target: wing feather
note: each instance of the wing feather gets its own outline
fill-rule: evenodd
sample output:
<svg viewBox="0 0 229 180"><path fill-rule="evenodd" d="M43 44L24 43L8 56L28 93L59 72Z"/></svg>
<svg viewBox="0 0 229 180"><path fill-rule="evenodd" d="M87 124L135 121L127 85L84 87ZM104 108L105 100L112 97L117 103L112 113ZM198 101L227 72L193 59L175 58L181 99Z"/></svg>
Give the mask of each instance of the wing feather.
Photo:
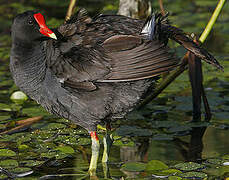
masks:
<svg viewBox="0 0 229 180"><path fill-rule="evenodd" d="M103 82L117 82L130 81L144 79L154 77L171 70L177 66L179 61L175 56L175 55L169 52L169 48L164 46L165 45L157 41L145 41L141 42L137 40L140 37L135 37L136 41L132 40L135 38L133 36L129 37L131 41L136 43L133 49L123 50L121 48L122 44L117 42L119 38L117 37L113 37L104 44L104 48L106 48L108 56L111 57L111 69L110 73L103 78L96 81ZM112 52L113 49L116 49L112 43L112 38L114 38L116 43L115 44L119 45L119 52ZM121 41L125 35L119 35ZM111 50L109 43L113 45ZM125 47L127 45L122 45Z"/></svg>

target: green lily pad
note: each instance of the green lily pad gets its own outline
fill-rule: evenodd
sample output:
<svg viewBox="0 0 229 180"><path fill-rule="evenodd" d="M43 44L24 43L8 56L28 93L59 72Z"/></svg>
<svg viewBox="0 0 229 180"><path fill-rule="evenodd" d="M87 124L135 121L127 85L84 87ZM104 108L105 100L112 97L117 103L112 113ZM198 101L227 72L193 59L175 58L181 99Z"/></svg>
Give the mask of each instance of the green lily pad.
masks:
<svg viewBox="0 0 229 180"><path fill-rule="evenodd" d="M220 159L212 158L213 159L209 159L205 162L212 164L218 165L222 165L224 161Z"/></svg>
<svg viewBox="0 0 229 180"><path fill-rule="evenodd" d="M30 142L31 140L31 139L30 135L26 136L23 136L18 139L17 143L20 143L18 142L23 143Z"/></svg>
<svg viewBox="0 0 229 180"><path fill-rule="evenodd" d="M18 150L20 151L24 151L29 149L30 147L29 146L25 144L22 144L18 146Z"/></svg>
<svg viewBox="0 0 229 180"><path fill-rule="evenodd" d="M11 111L11 107L10 106L6 104L0 103L0 110L7 111Z"/></svg>
<svg viewBox="0 0 229 180"><path fill-rule="evenodd" d="M187 125L177 125L179 126L174 126L168 129L168 132L173 133L178 132L189 131L193 129Z"/></svg>
<svg viewBox="0 0 229 180"><path fill-rule="evenodd" d="M17 154L13 151L8 149L0 149L0 157L11 157L16 155Z"/></svg>
<svg viewBox="0 0 229 180"><path fill-rule="evenodd" d="M0 161L0 167L7 168L13 168L18 167L18 162L16 160L6 159L8 160L4 160Z"/></svg>
<svg viewBox="0 0 229 180"><path fill-rule="evenodd" d="M188 162L184 163L180 163L175 165L174 167L180 170L185 171L191 171L201 169L202 169L206 166L197 163L191 162Z"/></svg>
<svg viewBox="0 0 229 180"><path fill-rule="evenodd" d="M169 128L174 126L178 126L178 123L171 121L153 121L152 124L154 128Z"/></svg>
<svg viewBox="0 0 229 180"><path fill-rule="evenodd" d="M177 176L170 176L169 175L168 180L182 180L182 178Z"/></svg>
<svg viewBox="0 0 229 180"><path fill-rule="evenodd" d="M35 105L37 106L23 108L23 113L27 115L32 117L37 116L42 116L40 115L45 116L51 116L45 109L40 106ZM35 128L36 127L35 125L37 124L34 124Z"/></svg>
<svg viewBox="0 0 229 180"><path fill-rule="evenodd" d="M1 115L0 117L0 121L2 124L2 120L3 121L11 118L10 117L9 115L4 115L6 116Z"/></svg>
<svg viewBox="0 0 229 180"><path fill-rule="evenodd" d="M51 151L49 152L43 153L42 152L40 156L46 158L50 158L48 159L55 157L56 156L56 152L55 151Z"/></svg>
<svg viewBox="0 0 229 180"><path fill-rule="evenodd" d="M77 140L76 137L68 136L68 138L62 139L62 141L60 142L70 145L76 145L77 144Z"/></svg>
<svg viewBox="0 0 229 180"><path fill-rule="evenodd" d="M49 123L48 125L41 129L48 130L56 130L66 128L66 125L61 123Z"/></svg>
<svg viewBox="0 0 229 180"><path fill-rule="evenodd" d="M28 172L33 170L31 168L23 167L17 167L19 168L12 169L12 172L17 174L22 173Z"/></svg>
<svg viewBox="0 0 229 180"><path fill-rule="evenodd" d="M116 135L123 136L151 136L152 134L152 132L151 131L147 129L143 129L136 126L122 126L118 129L117 129L116 133L118 134Z"/></svg>
<svg viewBox="0 0 229 180"><path fill-rule="evenodd" d="M186 178L191 178L189 179L197 178L204 179L202 178L207 178L208 177L207 174L206 174L202 172L188 172L180 174L181 177Z"/></svg>
<svg viewBox="0 0 229 180"><path fill-rule="evenodd" d="M1 174L0 175L0 179L7 179L9 177L7 175Z"/></svg>
<svg viewBox="0 0 229 180"><path fill-rule="evenodd" d="M192 105L190 100L189 104L180 104L176 106L176 110L181 111L186 111L184 112L191 111L192 111Z"/></svg>
<svg viewBox="0 0 229 180"><path fill-rule="evenodd" d="M22 138L22 140L25 136L24 137L25 133L16 133L14 134L9 135L5 134L0 136L0 138L1 136L0 141L5 142L7 141L12 142L20 142L20 138Z"/></svg>
<svg viewBox="0 0 229 180"><path fill-rule="evenodd" d="M167 170L163 170L155 173L153 174L163 176L167 176L170 175L168 176L175 175L183 173L179 170L175 169L165 169Z"/></svg>
<svg viewBox="0 0 229 180"><path fill-rule="evenodd" d="M69 154L64 153L60 151L61 152L57 152L55 156L57 160L58 159L63 159L69 156Z"/></svg>
<svg viewBox="0 0 229 180"><path fill-rule="evenodd" d="M173 135L167 134L158 134L154 135L152 139L155 140L161 141L168 140L170 141L174 139Z"/></svg>
<svg viewBox="0 0 229 180"><path fill-rule="evenodd" d="M147 171L156 171L168 169L168 166L164 163L158 160L151 160L151 161L147 163L146 170Z"/></svg>
<svg viewBox="0 0 229 180"><path fill-rule="evenodd" d="M51 139L57 134L53 131L47 130L43 130L41 131L40 131L36 133L32 133L31 136L32 138L41 140L42 141L49 139ZM54 140L56 139L55 137Z"/></svg>
<svg viewBox="0 0 229 180"><path fill-rule="evenodd" d="M80 138L78 139L76 144L79 145L83 145L81 146L86 145L92 144L91 143L91 139L89 138Z"/></svg>
<svg viewBox="0 0 229 180"><path fill-rule="evenodd" d="M85 135L86 134L87 136L88 133L89 132L82 128L79 129L72 130L74 131L72 132L76 135Z"/></svg>
<svg viewBox="0 0 229 180"><path fill-rule="evenodd" d="M45 161L31 160L25 160L27 161L22 161L19 163L26 167L33 167L38 166L44 163Z"/></svg>
<svg viewBox="0 0 229 180"><path fill-rule="evenodd" d="M229 154L225 155L222 157L222 158L226 160L229 160Z"/></svg>
<svg viewBox="0 0 229 180"><path fill-rule="evenodd" d="M125 171L136 172L144 171L146 167L146 164L138 162L130 162L123 164L121 168L121 169Z"/></svg>
<svg viewBox="0 0 229 180"><path fill-rule="evenodd" d="M55 149L58 150L62 152L67 154L71 154L75 153L74 149L70 146L60 146Z"/></svg>
<svg viewBox="0 0 229 180"><path fill-rule="evenodd" d="M20 156L18 157L24 161L27 160L32 160L40 157L40 153L36 153L31 151L24 150L26 151L23 151L19 152L18 156Z"/></svg>
<svg viewBox="0 0 229 180"><path fill-rule="evenodd" d="M128 146L132 147L135 146L135 143L132 141L131 140L127 141L119 140L115 140L112 145L117 146Z"/></svg>

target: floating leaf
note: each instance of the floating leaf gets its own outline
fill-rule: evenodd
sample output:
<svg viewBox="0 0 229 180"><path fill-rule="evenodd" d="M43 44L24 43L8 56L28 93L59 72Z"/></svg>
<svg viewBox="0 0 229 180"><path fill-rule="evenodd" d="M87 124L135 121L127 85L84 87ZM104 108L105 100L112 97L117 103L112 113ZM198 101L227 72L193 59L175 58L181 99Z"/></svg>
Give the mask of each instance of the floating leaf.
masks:
<svg viewBox="0 0 229 180"><path fill-rule="evenodd" d="M77 142L77 145L87 145L91 144L91 139L89 138L79 138Z"/></svg>
<svg viewBox="0 0 229 180"><path fill-rule="evenodd" d="M182 178L177 176L170 176L169 175L168 180L182 180Z"/></svg>
<svg viewBox="0 0 229 180"><path fill-rule="evenodd" d="M24 151L29 149L29 146L25 144L22 144L18 146L18 150L20 151Z"/></svg>
<svg viewBox="0 0 229 180"><path fill-rule="evenodd" d="M151 161L147 163L146 170L147 171L155 171L168 169L168 166L164 163L158 160L151 160Z"/></svg>
<svg viewBox="0 0 229 180"><path fill-rule="evenodd" d="M61 152L57 152L55 156L57 160L58 159L63 159L69 156L69 154L64 153L60 151Z"/></svg>
<svg viewBox="0 0 229 180"><path fill-rule="evenodd" d="M188 104L180 104L176 106L176 110L181 111L186 111L184 112L191 111L192 111L192 106L191 102Z"/></svg>
<svg viewBox="0 0 229 180"><path fill-rule="evenodd" d="M168 132L173 133L178 132L189 131L193 129L187 125L177 125L179 126L174 126L168 129Z"/></svg>
<svg viewBox="0 0 229 180"><path fill-rule="evenodd" d="M122 136L151 136L152 134L152 132L150 130L146 129L142 129L136 126L122 126L116 131L117 133L117 135Z"/></svg>
<svg viewBox="0 0 229 180"><path fill-rule="evenodd" d="M16 160L6 159L8 160L4 160L0 161L0 167L7 168L13 168L18 167L18 162Z"/></svg>
<svg viewBox="0 0 229 180"><path fill-rule="evenodd" d="M214 158L210 159L209 159L205 162L212 164L218 165L222 165L223 164L223 160Z"/></svg>
<svg viewBox="0 0 229 180"><path fill-rule="evenodd" d="M45 161L31 160L28 160L24 161L19 162L24 165L26 167L31 167L38 166L44 163Z"/></svg>
<svg viewBox="0 0 229 180"><path fill-rule="evenodd" d="M7 175L1 174L0 175L0 179L7 179L9 177Z"/></svg>
<svg viewBox="0 0 229 180"><path fill-rule="evenodd" d="M42 152L40 156L46 158L50 158L48 159L55 157L56 156L56 152L52 151L54 152L51 151L49 152L43 153Z"/></svg>
<svg viewBox="0 0 229 180"><path fill-rule="evenodd" d="M115 140L113 143L114 146L131 146L131 147L135 146L135 143L132 141L131 140L127 141L119 140Z"/></svg>
<svg viewBox="0 0 229 180"><path fill-rule="evenodd" d="M2 124L3 119L4 120L10 119L10 116L8 115L4 115L6 116L0 116L0 121ZM8 105L8 107L9 107L9 106Z"/></svg>
<svg viewBox="0 0 229 180"><path fill-rule="evenodd" d="M225 165L227 166L222 166L218 168L217 169L219 173L220 176L226 176L224 175L228 176L229 174L229 165Z"/></svg>
<svg viewBox="0 0 229 180"><path fill-rule="evenodd" d="M73 154L75 152L73 148L70 146L60 146L55 149L58 150L64 153L69 154Z"/></svg>
<svg viewBox="0 0 229 180"><path fill-rule="evenodd" d="M47 116L52 117L45 109L40 106L36 105L35 106L23 108L23 113L27 115L32 117L41 116L45 116L49 115ZM35 123L34 125L36 125Z"/></svg>
<svg viewBox="0 0 229 180"><path fill-rule="evenodd" d="M171 175L169 176L173 175L176 175L182 173L180 170L174 169L165 169L167 170L163 170L155 173L154 174L162 176L165 176L168 175L166 176Z"/></svg>
<svg viewBox="0 0 229 180"><path fill-rule="evenodd" d="M10 106L6 104L0 103L0 110L7 111L11 111L11 107Z"/></svg>
<svg viewBox="0 0 229 180"><path fill-rule="evenodd" d="M175 165L174 167L180 170L185 171L190 171L199 169L203 169L204 167L205 166L197 163L191 162L187 162L185 163L180 163Z"/></svg>
<svg viewBox="0 0 229 180"><path fill-rule="evenodd" d="M16 155L17 154L13 151L8 149L0 149L0 157L11 157Z"/></svg>
<svg viewBox="0 0 229 180"><path fill-rule="evenodd" d="M188 172L180 174L181 177L186 178L191 178L189 179L197 178L204 179L202 178L207 178L208 177L207 174L200 172Z"/></svg>
<svg viewBox="0 0 229 180"><path fill-rule="evenodd" d="M23 136L18 139L18 142L23 143L32 141L31 140L31 139L30 135L25 135L27 136Z"/></svg>
<svg viewBox="0 0 229 180"><path fill-rule="evenodd" d="M27 160L36 159L40 157L40 153L36 153L28 150L29 151L23 151L18 153L20 154L18 154L20 159L24 160L23 161Z"/></svg>
<svg viewBox="0 0 229 180"><path fill-rule="evenodd" d="M153 121L152 124L154 128L169 128L170 127L176 126L180 125L176 122L172 121Z"/></svg>
<svg viewBox="0 0 229 180"><path fill-rule="evenodd" d="M166 140L170 140L170 141L174 139L173 135L167 134L157 134L155 135L154 135L152 139L155 140L162 141Z"/></svg>
<svg viewBox="0 0 229 180"><path fill-rule="evenodd" d="M67 138L63 139L62 140L63 143L70 145L76 145L77 144L77 140L76 137L68 136Z"/></svg>
<svg viewBox="0 0 229 180"><path fill-rule="evenodd" d="M28 172L33 170L31 168L23 167L20 167L12 169L12 172L18 174L19 173L23 173Z"/></svg>
<svg viewBox="0 0 229 180"><path fill-rule="evenodd" d="M66 128L66 125L61 123L49 123L48 125L41 129L48 130L56 130Z"/></svg>
<svg viewBox="0 0 229 180"><path fill-rule="evenodd" d="M138 162L129 162L125 163L124 165L122 165L121 169L125 171L135 172L139 172L144 170L146 168L146 164Z"/></svg>

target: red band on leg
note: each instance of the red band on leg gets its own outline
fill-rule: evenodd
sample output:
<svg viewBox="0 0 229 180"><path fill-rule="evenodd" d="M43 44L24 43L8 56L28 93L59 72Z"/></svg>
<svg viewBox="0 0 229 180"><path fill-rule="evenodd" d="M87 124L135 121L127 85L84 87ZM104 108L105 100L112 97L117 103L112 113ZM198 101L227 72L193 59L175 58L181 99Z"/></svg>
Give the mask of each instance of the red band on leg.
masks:
<svg viewBox="0 0 229 180"><path fill-rule="evenodd" d="M92 138L96 140L100 140L99 139L97 135L97 132L95 131L94 131L90 132L91 139Z"/></svg>

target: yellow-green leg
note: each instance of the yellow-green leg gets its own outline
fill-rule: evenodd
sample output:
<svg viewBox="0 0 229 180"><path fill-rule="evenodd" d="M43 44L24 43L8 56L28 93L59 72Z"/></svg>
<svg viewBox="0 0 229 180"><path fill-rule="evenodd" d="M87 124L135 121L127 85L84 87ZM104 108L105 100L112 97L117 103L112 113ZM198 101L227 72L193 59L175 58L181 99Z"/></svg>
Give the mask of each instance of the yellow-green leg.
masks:
<svg viewBox="0 0 229 180"><path fill-rule="evenodd" d="M112 134L111 134L107 132L105 137L103 139L104 146L104 150L102 160L103 163L107 163L108 161L110 151L111 145L112 147L113 139Z"/></svg>
<svg viewBox="0 0 229 180"><path fill-rule="evenodd" d="M107 165L108 160L110 152L110 151L113 141L112 135L109 129L107 129L105 137L103 139L104 146L104 150L102 160L104 174L104 178L109 178L109 169Z"/></svg>
<svg viewBox="0 0 229 180"><path fill-rule="evenodd" d="M93 132L90 132L92 144L91 146L92 154L89 168L89 172L90 176L96 176L97 160L98 162L99 153L100 145L98 137L96 131L91 131Z"/></svg>

